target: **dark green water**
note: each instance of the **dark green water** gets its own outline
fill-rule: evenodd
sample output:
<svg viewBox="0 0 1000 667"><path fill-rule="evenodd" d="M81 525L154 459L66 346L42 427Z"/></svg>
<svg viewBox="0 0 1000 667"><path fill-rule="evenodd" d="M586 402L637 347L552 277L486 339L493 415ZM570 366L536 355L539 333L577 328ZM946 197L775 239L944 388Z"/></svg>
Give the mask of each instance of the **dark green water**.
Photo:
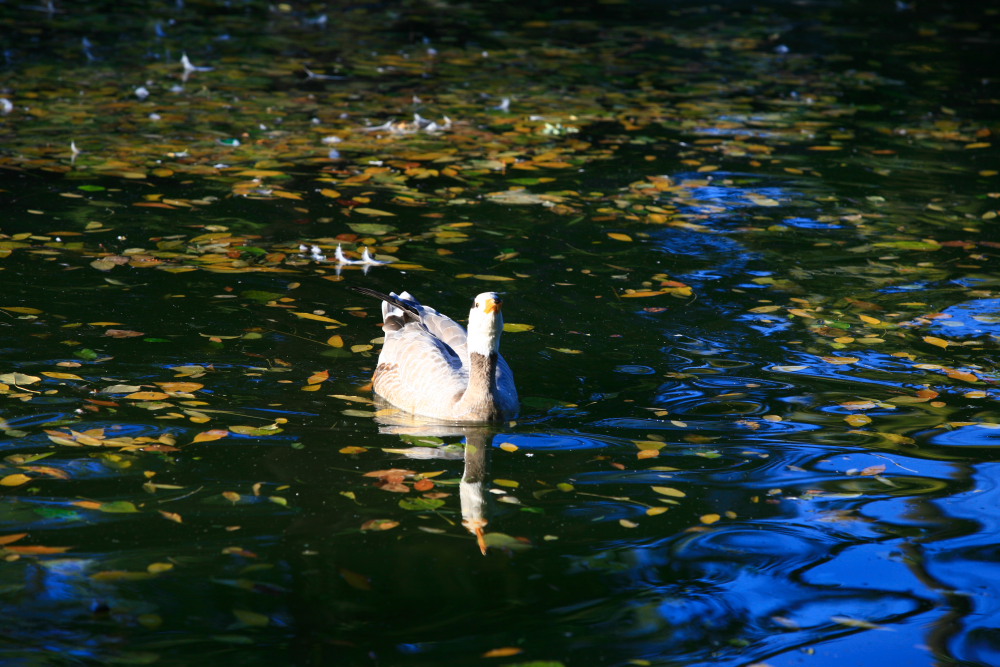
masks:
<svg viewBox="0 0 1000 667"><path fill-rule="evenodd" d="M0 135L0 556L3 664L338 665L991 665L1000 661L997 337L1000 333L996 219L1000 206L996 10L963 4L777 3L624 3L543 7L333 3L275 5L242 3L1 6ZM494 429L424 433L379 425L367 387L378 354L379 307L343 285L409 292L458 319L481 290L505 291L503 353L514 370L523 405L518 422ZM337 245L355 260L366 245L387 265L337 263ZM486 555L462 521L486 522ZM205 71L182 72L181 53Z"/></svg>

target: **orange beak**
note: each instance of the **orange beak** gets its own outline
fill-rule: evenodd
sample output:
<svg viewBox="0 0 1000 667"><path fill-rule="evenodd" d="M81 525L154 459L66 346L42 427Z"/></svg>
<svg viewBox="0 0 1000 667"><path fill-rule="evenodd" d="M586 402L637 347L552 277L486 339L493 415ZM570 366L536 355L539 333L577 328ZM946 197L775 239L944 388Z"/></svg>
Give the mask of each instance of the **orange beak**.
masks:
<svg viewBox="0 0 1000 667"><path fill-rule="evenodd" d="M491 314L495 312L500 312L502 304L502 299L486 299L484 306L484 310L487 314Z"/></svg>

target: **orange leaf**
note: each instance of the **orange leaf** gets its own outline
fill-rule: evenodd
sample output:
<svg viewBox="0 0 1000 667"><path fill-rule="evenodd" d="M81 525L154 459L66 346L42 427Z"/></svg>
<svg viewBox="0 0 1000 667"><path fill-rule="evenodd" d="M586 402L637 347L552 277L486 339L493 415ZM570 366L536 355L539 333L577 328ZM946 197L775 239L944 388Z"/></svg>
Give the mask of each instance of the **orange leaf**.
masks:
<svg viewBox="0 0 1000 667"><path fill-rule="evenodd" d="M483 654L482 657L507 657L519 654L523 652L523 649L516 647L502 647L498 648L492 649Z"/></svg>
<svg viewBox="0 0 1000 667"><path fill-rule="evenodd" d="M322 370L324 371L317 372L310 376L307 381L307 384L317 384L323 382L329 378L329 372L326 370Z"/></svg>
<svg viewBox="0 0 1000 667"><path fill-rule="evenodd" d="M35 546L7 546L5 549L12 552L23 555L40 555L62 553L64 553L73 547L57 547Z"/></svg>
<svg viewBox="0 0 1000 667"><path fill-rule="evenodd" d="M229 431L225 429L211 429L213 430L203 431L194 436L193 442L204 442L217 440L229 436Z"/></svg>
<svg viewBox="0 0 1000 667"><path fill-rule="evenodd" d="M189 382L157 382L153 384L157 384L164 392L177 392L188 393L199 390L205 386L201 383Z"/></svg>
<svg viewBox="0 0 1000 667"><path fill-rule="evenodd" d="M19 540L25 537L29 533L19 533L15 534L12 534L0 536L0 545L6 545Z"/></svg>

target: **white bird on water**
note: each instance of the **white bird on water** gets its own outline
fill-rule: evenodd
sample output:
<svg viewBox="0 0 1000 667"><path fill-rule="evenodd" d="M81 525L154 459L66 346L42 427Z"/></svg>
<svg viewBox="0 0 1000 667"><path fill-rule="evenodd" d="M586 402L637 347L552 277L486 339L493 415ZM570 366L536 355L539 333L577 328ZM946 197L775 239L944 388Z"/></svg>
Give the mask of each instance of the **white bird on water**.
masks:
<svg viewBox="0 0 1000 667"><path fill-rule="evenodd" d="M505 422L515 418L520 407L512 371L499 352L503 321L501 311L502 299L495 291L478 294L469 315L468 331L452 319L432 308L421 304L407 292L386 294L364 287L350 287L355 291L382 300L384 341L372 382L374 392L389 404L403 411L429 419L447 422L476 423Z"/></svg>

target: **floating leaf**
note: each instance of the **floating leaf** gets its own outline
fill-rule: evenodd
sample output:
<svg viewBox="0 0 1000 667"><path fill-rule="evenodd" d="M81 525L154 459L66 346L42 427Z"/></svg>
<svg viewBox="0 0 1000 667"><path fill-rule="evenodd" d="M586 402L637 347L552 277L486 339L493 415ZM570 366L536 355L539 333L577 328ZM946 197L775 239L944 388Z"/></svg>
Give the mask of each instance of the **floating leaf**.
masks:
<svg viewBox="0 0 1000 667"><path fill-rule="evenodd" d="M226 429L211 429L213 430L204 431L196 434L193 439L194 443L212 441L227 437L230 432Z"/></svg>
<svg viewBox="0 0 1000 667"><path fill-rule="evenodd" d="M947 348L950 344L950 342L944 339L938 337L930 336L924 336L923 339L926 343L937 346L943 348ZM1 376L0 380L2 380Z"/></svg>
<svg viewBox="0 0 1000 667"><path fill-rule="evenodd" d="M850 425L856 427L862 426L871 423L872 419L866 415L862 414L852 414L854 415L849 415L844 418L844 421Z"/></svg>
<svg viewBox="0 0 1000 667"><path fill-rule="evenodd" d="M13 306L7 307L0 307L0 309L10 312L22 314L36 315L45 312L39 309L31 307Z"/></svg>
<svg viewBox="0 0 1000 667"><path fill-rule="evenodd" d="M365 215L374 216L394 216L397 214L379 209L370 208L366 207L359 207L352 209L354 212L361 213Z"/></svg>
<svg viewBox="0 0 1000 667"><path fill-rule="evenodd" d="M634 240L628 235L623 233L610 232L606 235L611 239L624 242L630 242Z"/></svg>
<svg viewBox="0 0 1000 667"><path fill-rule="evenodd" d="M261 427L257 427L246 425L238 425L228 427L229 432L242 435L255 436L267 436L281 433L283 429L273 426Z"/></svg>
<svg viewBox="0 0 1000 667"><path fill-rule="evenodd" d="M168 394L162 392L148 391L139 391L127 395L123 398L134 400L147 401L157 401L169 398Z"/></svg>
<svg viewBox="0 0 1000 667"><path fill-rule="evenodd" d="M654 492L671 497L681 498L686 497L686 493L678 489L672 487L655 486L651 487Z"/></svg>
<svg viewBox="0 0 1000 667"><path fill-rule="evenodd" d="M83 380L85 379L77 375L71 373L55 372L42 372L41 374L47 377L55 379Z"/></svg>
<svg viewBox="0 0 1000 667"><path fill-rule="evenodd" d="M155 382L164 392L179 393L190 393L201 389L205 386L201 383L187 382Z"/></svg>
<svg viewBox="0 0 1000 667"><path fill-rule="evenodd" d="M236 618L240 624L252 627L266 627L270 622L270 618L266 615L246 610L238 609L234 609L232 613Z"/></svg>
<svg viewBox="0 0 1000 667"><path fill-rule="evenodd" d="M13 385L26 385L35 383L41 381L40 377L25 374L18 372L14 372L12 373L0 374L0 382Z"/></svg>
<svg viewBox="0 0 1000 667"><path fill-rule="evenodd" d="M292 311L292 314L304 319L314 320L316 321L334 324L343 326L343 323L337 320L325 316L312 313L300 312Z"/></svg>
<svg viewBox="0 0 1000 667"><path fill-rule="evenodd" d="M481 656L485 658L507 657L519 654L523 652L523 649L516 647L502 647L489 650Z"/></svg>
<svg viewBox="0 0 1000 667"><path fill-rule="evenodd" d="M399 501L399 505L403 510L422 511L429 511L434 510L444 505L445 501L440 499L416 498L405 498Z"/></svg>
<svg viewBox="0 0 1000 667"><path fill-rule="evenodd" d="M0 486L4 486L8 487L19 486L31 481L33 481L31 477L22 473L14 473L0 478Z"/></svg>

